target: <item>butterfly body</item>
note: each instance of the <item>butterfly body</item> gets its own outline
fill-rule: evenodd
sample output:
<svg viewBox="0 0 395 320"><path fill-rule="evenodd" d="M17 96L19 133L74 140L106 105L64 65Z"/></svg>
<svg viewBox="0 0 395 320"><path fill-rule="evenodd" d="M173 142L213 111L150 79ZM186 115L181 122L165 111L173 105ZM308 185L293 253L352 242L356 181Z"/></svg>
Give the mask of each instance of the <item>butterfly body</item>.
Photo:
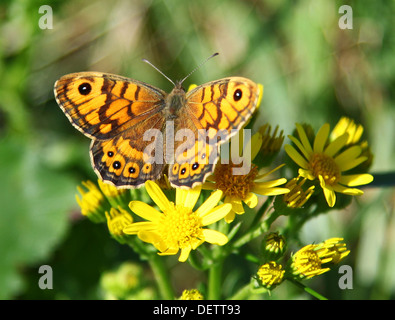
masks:
<svg viewBox="0 0 395 320"><path fill-rule="evenodd" d="M81 72L63 76L56 82L54 91L57 102L72 124L80 131L92 140L90 151L91 163L97 175L103 180L121 188L134 188L142 186L146 180L158 180L165 172L172 186L186 188L190 188L202 183L213 170L218 158L218 146L225 142L243 126L254 111L260 94L259 87L249 79L238 77L231 77L213 81L197 87L187 92L183 89L181 83L177 83L169 94L147 83L115 75L95 72ZM219 131L223 132L220 142L213 138Z"/></svg>
<svg viewBox="0 0 395 320"><path fill-rule="evenodd" d="M165 102L166 118L170 120L173 120L177 118L182 107L186 102L186 93L184 89L182 88L181 84L177 83L175 87L171 92L171 93L166 95Z"/></svg>

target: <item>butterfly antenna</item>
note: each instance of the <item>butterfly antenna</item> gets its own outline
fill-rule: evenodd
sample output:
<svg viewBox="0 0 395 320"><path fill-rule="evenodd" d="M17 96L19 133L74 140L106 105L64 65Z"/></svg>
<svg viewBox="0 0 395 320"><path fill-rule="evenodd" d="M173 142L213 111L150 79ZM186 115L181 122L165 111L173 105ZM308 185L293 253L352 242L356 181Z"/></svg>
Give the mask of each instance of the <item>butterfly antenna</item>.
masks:
<svg viewBox="0 0 395 320"><path fill-rule="evenodd" d="M181 84L192 74L197 70L203 66L207 61L216 56L220 54L217 52L213 54L206 59L201 63L194 69L185 77L180 81L180 85Z"/></svg>
<svg viewBox="0 0 395 320"><path fill-rule="evenodd" d="M175 86L175 85L174 81L173 81L167 76L159 69L149 61L147 59L143 59L141 60L145 62L154 68L156 70L162 75Z"/></svg>

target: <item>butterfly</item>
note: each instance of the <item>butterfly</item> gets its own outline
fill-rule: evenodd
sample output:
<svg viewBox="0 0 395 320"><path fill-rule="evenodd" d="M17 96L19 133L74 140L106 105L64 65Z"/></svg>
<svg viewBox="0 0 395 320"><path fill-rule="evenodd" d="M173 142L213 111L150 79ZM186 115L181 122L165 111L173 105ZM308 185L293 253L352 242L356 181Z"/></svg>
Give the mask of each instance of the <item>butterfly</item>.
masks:
<svg viewBox="0 0 395 320"><path fill-rule="evenodd" d="M158 180L166 173L171 186L188 189L203 183L208 175L212 173L219 157L218 152L219 145L227 141L246 123L253 113L257 105L261 90L257 84L247 78L239 77L230 77L212 81L194 88L187 92L182 87L183 80L174 84L173 90L169 93L144 82L112 74L96 72L79 72L63 76L54 84L54 93L57 102L73 126L92 140L90 148L90 159L95 172L102 180L119 188L139 188L148 180Z"/></svg>

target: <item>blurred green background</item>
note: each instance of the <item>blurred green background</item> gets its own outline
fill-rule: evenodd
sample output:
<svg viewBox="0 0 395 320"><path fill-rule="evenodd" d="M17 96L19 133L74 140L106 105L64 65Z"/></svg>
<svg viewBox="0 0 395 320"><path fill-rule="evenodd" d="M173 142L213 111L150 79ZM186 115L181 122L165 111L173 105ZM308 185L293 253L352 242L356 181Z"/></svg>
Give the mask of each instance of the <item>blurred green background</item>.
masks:
<svg viewBox="0 0 395 320"><path fill-rule="evenodd" d="M241 75L263 84L265 91L256 126L268 122L273 126L279 125L286 135L291 133L295 122L308 122L317 130L325 121L334 126L341 116L350 116L365 127L365 135L375 156L371 173L395 172L395 39L394 35L395 1L378 1L279 0L257 1L218 0L214 1L148 1L144 0L118 1L91 0L45 1L53 10L53 29L41 29L39 23L44 14L38 12L43 1L3 0L0 5L0 299L81 299L104 298L99 283L103 272L116 269L124 261L139 261L135 253L111 239L104 225L95 225L82 218L75 200L76 186L83 180L96 178L91 168L88 154L89 140L73 128L54 100L53 85L58 78L67 73L90 70L114 73L150 83L167 91L173 86L151 67L140 60L145 57L175 81L182 78L214 52L220 52L219 56L209 61L186 81L185 86L194 83L199 84L223 77ZM302 244L318 242L334 236L343 236L352 253L343 263L353 266L353 290L341 290L338 286L339 275L336 270L305 283L330 299L390 299L395 297L395 252L394 189L375 184L344 210L322 215L308 223L301 232ZM178 291L195 287L201 275L188 266L169 259L174 284ZM290 285L284 283L264 299L303 299L311 297ZM40 290L38 286L38 267L45 264L53 267L53 290ZM353 30L341 30L337 23L342 15L338 11L342 4L349 4L353 10ZM224 282L224 291L240 284L256 271L253 266L248 274L233 275ZM145 275L151 277L146 262L141 262Z"/></svg>

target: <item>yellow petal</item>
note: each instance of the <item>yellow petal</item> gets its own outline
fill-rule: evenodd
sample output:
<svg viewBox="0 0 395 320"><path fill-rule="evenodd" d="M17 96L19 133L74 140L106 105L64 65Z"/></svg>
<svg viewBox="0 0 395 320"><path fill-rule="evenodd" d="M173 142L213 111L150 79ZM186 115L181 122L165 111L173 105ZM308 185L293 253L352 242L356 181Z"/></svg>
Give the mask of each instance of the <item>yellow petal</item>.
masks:
<svg viewBox="0 0 395 320"><path fill-rule="evenodd" d="M314 140L314 147L313 145L314 152L316 152L320 153L323 151L329 135L330 128L329 124L324 124L319 130Z"/></svg>
<svg viewBox="0 0 395 320"><path fill-rule="evenodd" d="M334 191L332 188L325 185L325 182L322 176L320 175L319 177L320 183L324 193L324 195L329 206L329 207L333 207L335 204L336 200L336 196Z"/></svg>
<svg viewBox="0 0 395 320"><path fill-rule="evenodd" d="M246 197L243 201L246 203L249 208L255 208L257 206L258 202L258 198L255 193L249 192Z"/></svg>
<svg viewBox="0 0 395 320"><path fill-rule="evenodd" d="M298 153L294 147L290 145L285 145L284 148L285 151L292 160L298 165L302 168L308 168L308 163L304 157Z"/></svg>
<svg viewBox="0 0 395 320"><path fill-rule="evenodd" d="M235 217L235 212L232 210L231 210L228 215L226 215L224 219L225 219L226 223L230 223L234 221Z"/></svg>
<svg viewBox="0 0 395 320"><path fill-rule="evenodd" d="M258 181L271 174L279 169L284 166L286 165L284 164L282 164L273 169L263 174L261 174L257 175L255 179L254 180L254 181Z"/></svg>
<svg viewBox="0 0 395 320"><path fill-rule="evenodd" d="M262 84L258 84L259 94L258 101L256 107L258 109L261 103L262 97L263 97L264 87Z"/></svg>
<svg viewBox="0 0 395 320"><path fill-rule="evenodd" d="M190 247L186 247L188 248L183 248L181 249L181 253L178 260L181 262L185 262L188 259L191 249Z"/></svg>
<svg viewBox="0 0 395 320"><path fill-rule="evenodd" d="M316 178L312 173L310 170L306 170L301 168L298 171L298 173L300 176L309 180L315 180Z"/></svg>
<svg viewBox="0 0 395 320"><path fill-rule="evenodd" d="M342 185L350 186L350 187L368 184L373 181L373 176L369 174L356 174L352 175L344 175L339 179L339 183L344 184Z"/></svg>
<svg viewBox="0 0 395 320"><path fill-rule="evenodd" d="M207 229L203 229L203 233L205 241L210 243L212 244L223 245L227 243L228 241L228 240L227 236L220 232L215 230Z"/></svg>
<svg viewBox="0 0 395 320"><path fill-rule="evenodd" d="M145 242L155 244L160 242L161 240L161 239L160 235L155 232L151 231L140 231L138 234L139 239Z"/></svg>
<svg viewBox="0 0 395 320"><path fill-rule="evenodd" d="M179 250L178 248L169 248L160 252L158 252L158 255L162 256L173 255L177 254Z"/></svg>
<svg viewBox="0 0 395 320"><path fill-rule="evenodd" d="M346 133L337 138L329 144L325 150L325 154L331 157L335 157L334 156L340 149L344 147L347 142L348 138L348 134Z"/></svg>
<svg viewBox="0 0 395 320"><path fill-rule="evenodd" d="M190 209L192 211L200 195L201 190L201 186L194 187L196 188L185 190L186 189L177 188L176 191L176 204L178 205L182 205L186 208Z"/></svg>
<svg viewBox="0 0 395 320"><path fill-rule="evenodd" d="M361 156L361 157L351 160L350 160L347 162L342 163L338 164L339 167L342 172L345 171L349 170L356 167L360 164L367 160L368 158L364 156ZM337 161L335 158L335 162L337 163Z"/></svg>
<svg viewBox="0 0 395 320"><path fill-rule="evenodd" d="M154 208L147 204L143 202L139 201L131 201L129 204L129 208L136 214L145 219L151 221L155 221L155 222L159 221L162 217L162 213L161 213Z"/></svg>
<svg viewBox="0 0 395 320"><path fill-rule="evenodd" d="M254 160L260 149L262 145L263 139L262 135L258 132L254 134L249 142L251 145L250 149L251 151L251 160ZM248 151L248 148L247 149Z"/></svg>
<svg viewBox="0 0 395 320"><path fill-rule="evenodd" d="M336 164L344 171L349 170L347 169L343 169L343 167L345 167L351 162L355 160L361 154L362 150L360 146L352 146L344 151L340 154L334 158Z"/></svg>
<svg viewBox="0 0 395 320"><path fill-rule="evenodd" d="M306 150L307 154L312 154L313 152L313 150L306 134L303 128L304 127L299 124L296 124L296 128L299 135L300 140L303 145L304 149ZM324 124L323 128L324 127L327 125L329 126L328 124Z"/></svg>
<svg viewBox="0 0 395 320"><path fill-rule="evenodd" d="M209 213L202 217L202 226L206 226L211 224L222 219L223 218L229 213L232 208L232 206L230 203L226 203L218 206L211 210Z"/></svg>
<svg viewBox="0 0 395 320"><path fill-rule="evenodd" d="M363 194L363 191L359 189L355 188L350 188L343 186L339 184L333 186L334 191L345 194L353 196L358 196Z"/></svg>
<svg viewBox="0 0 395 320"><path fill-rule="evenodd" d="M152 231L156 229L157 228L157 224L150 222L136 222L138 223L133 223L130 225L126 226L123 230L124 233L127 234L136 234L140 231Z"/></svg>
<svg viewBox="0 0 395 320"><path fill-rule="evenodd" d="M223 194L224 193L220 190L216 190L218 191L213 192L205 201L196 211L195 213L199 216L202 217L208 213L212 209L217 205L221 198Z"/></svg>
<svg viewBox="0 0 395 320"><path fill-rule="evenodd" d="M162 211L166 211L170 206L170 202L169 201L160 188L155 182L149 180L145 182L145 186L148 193L152 199L158 206Z"/></svg>
<svg viewBox="0 0 395 320"><path fill-rule="evenodd" d="M224 202L226 203L230 203L232 206L232 211L233 211L237 214L242 214L245 212L243 207L242 202L240 199L233 197L226 197Z"/></svg>

